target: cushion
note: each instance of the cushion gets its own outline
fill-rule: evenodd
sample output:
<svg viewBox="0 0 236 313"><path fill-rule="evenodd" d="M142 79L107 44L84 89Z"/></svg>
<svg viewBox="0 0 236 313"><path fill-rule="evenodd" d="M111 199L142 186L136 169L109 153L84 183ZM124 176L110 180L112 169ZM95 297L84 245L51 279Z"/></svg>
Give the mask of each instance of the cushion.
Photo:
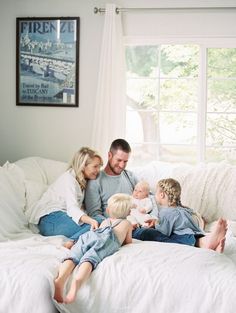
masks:
<svg viewBox="0 0 236 313"><path fill-rule="evenodd" d="M228 164L227 162L209 163L207 164L191 165L183 163L171 163L156 161L143 166L131 169L135 174L139 180L146 180L150 185L152 192L155 192L157 181L164 178L172 177L180 182L182 189L181 198L182 204L188 206L200 214L209 224L221 217L231 220L236 220L236 178L236 166Z"/></svg>
<svg viewBox="0 0 236 313"><path fill-rule="evenodd" d="M236 220L236 209L235 205L236 201L236 167L225 162L220 162L218 163L212 163L196 165L189 169L187 173L182 171L181 167L177 168L173 171L173 178L177 179L180 183L182 188L182 194L181 198L183 205L188 206L197 211L202 215L206 222L210 223L221 217L231 220Z"/></svg>
<svg viewBox="0 0 236 313"><path fill-rule="evenodd" d="M161 179L169 177L172 177L172 174L174 166L170 163L163 162L159 161L154 161L144 166L137 167L131 168L130 169L135 175L139 181L143 180L148 182L150 186L150 190L155 194L157 182Z"/></svg>
<svg viewBox="0 0 236 313"><path fill-rule="evenodd" d="M23 170L25 177L26 180L35 181L39 182L45 185L49 185L60 175L66 170L68 166L66 163L58 161L47 159L46 159L39 157L28 157L30 158L25 158L17 161L16 164Z"/></svg>
<svg viewBox="0 0 236 313"><path fill-rule="evenodd" d="M51 183L52 183L68 168L68 164L58 161L43 158L39 157L30 157L19 160L15 164L20 167L24 174L24 180L26 200L25 208L24 212L29 222L34 221L34 217L37 213L36 204Z"/></svg>
<svg viewBox="0 0 236 313"><path fill-rule="evenodd" d="M43 183L31 180L26 180L24 181L26 193L26 203L24 212L28 220L31 220L31 216L34 210L35 205L41 197L48 187L48 185L44 184Z"/></svg>
<svg viewBox="0 0 236 313"><path fill-rule="evenodd" d="M16 164L11 164L7 162L4 166L0 168L0 214L1 218L0 229L0 240L3 241L10 239L25 236L23 235L31 233L28 227L27 220L23 212L25 205L25 199L24 176L22 171Z"/></svg>

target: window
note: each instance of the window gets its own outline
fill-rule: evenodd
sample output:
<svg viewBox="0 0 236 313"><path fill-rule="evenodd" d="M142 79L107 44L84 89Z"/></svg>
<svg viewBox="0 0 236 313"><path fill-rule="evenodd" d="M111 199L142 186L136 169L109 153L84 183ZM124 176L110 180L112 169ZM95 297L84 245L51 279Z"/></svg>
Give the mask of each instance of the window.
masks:
<svg viewBox="0 0 236 313"><path fill-rule="evenodd" d="M207 57L208 61L207 74L207 108L206 131L206 161L218 161L224 159L226 159L236 164L236 49L230 48L226 49L214 48L212 49L208 49L208 53Z"/></svg>
<svg viewBox="0 0 236 313"><path fill-rule="evenodd" d="M163 44L161 45L136 45L126 47L127 79L127 109L126 138L131 144L134 152L132 161L133 165L145 163L154 160L195 163L199 161L218 161L226 159L235 164L236 162L236 48L230 48L206 48L196 44Z"/></svg>

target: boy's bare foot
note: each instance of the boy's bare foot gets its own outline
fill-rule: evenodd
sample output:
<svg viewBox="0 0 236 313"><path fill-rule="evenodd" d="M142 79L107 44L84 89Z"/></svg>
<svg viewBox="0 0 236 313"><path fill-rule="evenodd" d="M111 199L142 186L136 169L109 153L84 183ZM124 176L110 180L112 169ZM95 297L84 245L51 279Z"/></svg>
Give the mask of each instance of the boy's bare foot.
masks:
<svg viewBox="0 0 236 313"><path fill-rule="evenodd" d="M65 301L66 305L67 304L74 302L76 298L77 293L81 285L81 284L80 280L73 279L73 280L70 287L69 291L66 296Z"/></svg>
<svg viewBox="0 0 236 313"><path fill-rule="evenodd" d="M220 218L212 230L212 232L208 234L204 237L200 238L198 243L199 247L204 248L211 249L216 251L223 252L224 248L224 242L221 240L225 239L225 237L227 229L227 223L225 219Z"/></svg>
<svg viewBox="0 0 236 313"><path fill-rule="evenodd" d="M63 303L63 296L64 282L60 279L56 278L54 281L55 291L54 295L54 299L59 303Z"/></svg>
<svg viewBox="0 0 236 313"><path fill-rule="evenodd" d="M64 243L63 246L68 249L71 249L74 244L74 241L68 241Z"/></svg>

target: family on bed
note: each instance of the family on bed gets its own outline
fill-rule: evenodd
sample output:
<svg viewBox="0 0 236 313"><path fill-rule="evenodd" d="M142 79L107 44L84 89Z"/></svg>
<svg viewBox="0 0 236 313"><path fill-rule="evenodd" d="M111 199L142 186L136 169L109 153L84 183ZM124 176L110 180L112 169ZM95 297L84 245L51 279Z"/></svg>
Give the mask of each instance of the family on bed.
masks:
<svg viewBox="0 0 236 313"><path fill-rule="evenodd" d="M84 147L76 152L66 172L61 175L47 190L38 202L38 217L35 221L41 234L45 236L63 235L69 239L64 246L70 250L70 256L61 262L58 275L54 281L55 288L54 299L58 302L70 303L74 301L81 285L87 280L91 273L104 258L115 253L123 245L132 243L132 238L147 241L153 241L184 244L214 250L221 253L224 249L227 226L226 220L220 218L211 233L207 234L200 228L193 216L194 212L189 208L182 205L181 200L181 187L178 181L171 178L160 180L157 184L155 196L150 195L149 185L145 182L138 182L133 173L125 169L128 162L131 151L130 145L123 139L117 139L112 142L108 154L108 160L104 169L100 171L103 161L99 154L90 148ZM74 276L68 294L64 297L63 292L66 281L76 267L77 272ZM156 202L161 209L157 210Z"/></svg>

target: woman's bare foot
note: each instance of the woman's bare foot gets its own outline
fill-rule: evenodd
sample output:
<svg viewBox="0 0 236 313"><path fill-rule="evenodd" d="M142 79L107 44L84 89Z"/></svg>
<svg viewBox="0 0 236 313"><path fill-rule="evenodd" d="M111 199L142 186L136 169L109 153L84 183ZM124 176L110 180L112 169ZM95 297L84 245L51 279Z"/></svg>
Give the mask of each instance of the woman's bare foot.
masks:
<svg viewBox="0 0 236 313"><path fill-rule="evenodd" d="M68 304L74 302L76 298L77 293L81 285L81 281L79 280L73 279L72 283L71 284L70 288L67 294L65 299L65 303Z"/></svg>
<svg viewBox="0 0 236 313"><path fill-rule="evenodd" d="M225 219L220 218L212 230L212 232L203 237L199 239L198 244L199 247L204 248L211 249L219 252L223 252L224 248L224 244L226 232L227 230L227 223Z"/></svg>
<svg viewBox="0 0 236 313"><path fill-rule="evenodd" d="M54 299L59 303L63 303L63 294L64 284L64 280L59 279L61 278L56 278L54 281L55 291L54 295Z"/></svg>
<svg viewBox="0 0 236 313"><path fill-rule="evenodd" d="M64 243L63 246L68 249L71 249L74 244L74 241L68 241Z"/></svg>

